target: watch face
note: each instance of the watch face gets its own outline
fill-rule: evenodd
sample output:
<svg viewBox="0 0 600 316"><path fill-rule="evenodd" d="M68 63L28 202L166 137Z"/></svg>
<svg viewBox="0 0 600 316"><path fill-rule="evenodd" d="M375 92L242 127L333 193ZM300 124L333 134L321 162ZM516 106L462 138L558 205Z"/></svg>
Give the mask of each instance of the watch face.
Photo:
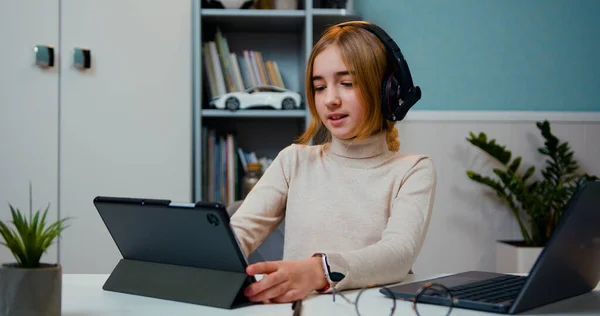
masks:
<svg viewBox="0 0 600 316"><path fill-rule="evenodd" d="M337 272L330 272L329 274L332 281L337 282L338 282L344 279L345 275L341 273Z"/></svg>

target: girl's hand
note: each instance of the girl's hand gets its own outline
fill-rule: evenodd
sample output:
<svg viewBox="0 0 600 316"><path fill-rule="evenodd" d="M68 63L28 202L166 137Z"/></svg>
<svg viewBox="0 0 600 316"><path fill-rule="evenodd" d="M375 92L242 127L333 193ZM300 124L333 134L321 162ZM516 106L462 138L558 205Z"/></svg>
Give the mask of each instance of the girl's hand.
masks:
<svg viewBox="0 0 600 316"><path fill-rule="evenodd" d="M297 260L273 261L256 263L247 267L247 273L252 276L259 274L264 274L261 280L250 285L246 288L244 294L253 302L268 301L279 303L286 303L305 298L309 294L314 290L324 288L326 284L325 276L322 265L322 259L317 257L306 258L308 259Z"/></svg>

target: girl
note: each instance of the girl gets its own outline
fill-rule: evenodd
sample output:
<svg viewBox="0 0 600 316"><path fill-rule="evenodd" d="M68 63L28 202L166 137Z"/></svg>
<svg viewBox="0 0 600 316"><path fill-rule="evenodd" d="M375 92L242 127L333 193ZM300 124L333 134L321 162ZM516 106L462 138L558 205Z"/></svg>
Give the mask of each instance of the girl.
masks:
<svg viewBox="0 0 600 316"><path fill-rule="evenodd" d="M263 278L247 287L244 294L252 301L290 302L302 299L313 291L326 292L334 287L338 290L359 288L372 284L386 284L399 282L408 274L421 248L428 229L435 194L436 176L433 160L424 155L410 155L399 152L398 132L393 121L387 121L381 113L381 84L388 65L386 49L375 35L359 26L355 23L330 27L315 45L309 58L306 79L306 98L312 117L309 127L299 139L299 143L291 145L281 151L232 217L231 224L246 255L251 254L285 217L285 233L284 256L282 261L256 263L246 268L249 275L263 274ZM326 135L326 141L319 145L307 145L321 129Z"/></svg>

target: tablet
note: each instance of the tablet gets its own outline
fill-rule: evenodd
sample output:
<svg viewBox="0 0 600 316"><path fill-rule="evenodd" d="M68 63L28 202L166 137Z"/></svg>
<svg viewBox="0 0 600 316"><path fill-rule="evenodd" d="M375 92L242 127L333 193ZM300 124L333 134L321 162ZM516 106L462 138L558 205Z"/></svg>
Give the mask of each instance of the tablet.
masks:
<svg viewBox="0 0 600 316"><path fill-rule="evenodd" d="M120 197L98 196L92 201L124 259L134 260L225 271L245 273L248 262L230 225L229 216L224 205L216 203L199 202L195 203L174 203L169 200Z"/></svg>

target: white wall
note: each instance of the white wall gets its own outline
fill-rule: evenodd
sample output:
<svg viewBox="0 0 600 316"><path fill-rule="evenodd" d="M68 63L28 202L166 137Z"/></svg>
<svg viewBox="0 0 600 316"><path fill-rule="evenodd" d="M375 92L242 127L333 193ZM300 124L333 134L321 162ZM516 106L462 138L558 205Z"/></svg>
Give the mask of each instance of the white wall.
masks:
<svg viewBox="0 0 600 316"><path fill-rule="evenodd" d="M538 177L543 163L542 156L537 152L537 148L543 146L543 139L534 121L548 118L553 132L559 139L569 142L582 168L591 174L600 175L600 113L566 113L560 116L556 113L535 113L437 112L427 113L414 111L405 121L398 123L402 151L428 154L433 158L438 174L438 184L432 222L423 248L414 267L415 273L423 274L455 272L472 269L495 270L495 256L494 241L498 239L519 239L521 235L513 216L503 204L496 202L495 194L487 194L490 190L467 178L466 170L471 169L486 174L492 175L493 160L466 140L471 130L475 133L483 132L513 152L513 156L523 156L522 166L535 165Z"/></svg>

